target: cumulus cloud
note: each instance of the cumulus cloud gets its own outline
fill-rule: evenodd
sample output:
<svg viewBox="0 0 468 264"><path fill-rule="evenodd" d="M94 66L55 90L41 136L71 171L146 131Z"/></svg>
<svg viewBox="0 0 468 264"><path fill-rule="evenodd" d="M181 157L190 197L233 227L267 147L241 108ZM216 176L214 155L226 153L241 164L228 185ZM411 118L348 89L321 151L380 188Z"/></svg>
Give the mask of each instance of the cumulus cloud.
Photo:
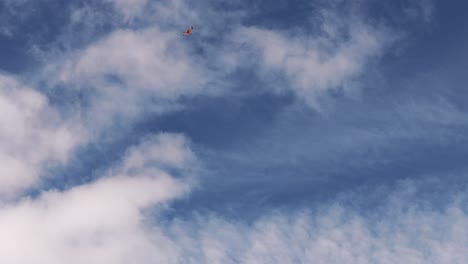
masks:
<svg viewBox="0 0 468 264"><path fill-rule="evenodd" d="M145 140L138 146L133 147L123 159L109 174L94 182L62 191L45 191L37 198L25 198L15 203L9 203L0 207L0 230L2 234L0 245L4 251L0 256L1 263L81 263L85 262L90 263L153 263L164 259L164 245L155 246L151 228L150 211L153 215L157 208L163 208L167 202L185 195L189 189L188 183L181 179L177 179L160 169L164 164L181 169L194 159L185 139L181 135L163 134Z"/></svg>
<svg viewBox="0 0 468 264"><path fill-rule="evenodd" d="M43 169L51 162L66 162L69 154L77 145L85 140L86 136L80 125L73 120L64 120L55 109L49 106L47 98L38 92L20 83L10 76L0 75L0 197L4 198L13 196L36 183Z"/></svg>
<svg viewBox="0 0 468 264"><path fill-rule="evenodd" d="M304 208L294 213L281 211L266 215L250 224L214 215L208 216L192 215L188 218L161 221L162 205L185 194L188 190L186 184L157 169L142 166L136 175L114 174L90 184L79 186L63 192L46 192L36 199L26 200L0 208L0 229L2 233L0 244L5 251L0 256L0 260L5 263L83 263L141 263L306 263L461 263L468 257L465 249L468 245L468 218L463 195L454 195L452 201L440 209L425 206L421 203L415 202L411 187L403 186L402 190L382 199L387 201L374 211L365 213L355 206L334 203L311 210ZM156 210L149 214L148 208L156 206Z"/></svg>

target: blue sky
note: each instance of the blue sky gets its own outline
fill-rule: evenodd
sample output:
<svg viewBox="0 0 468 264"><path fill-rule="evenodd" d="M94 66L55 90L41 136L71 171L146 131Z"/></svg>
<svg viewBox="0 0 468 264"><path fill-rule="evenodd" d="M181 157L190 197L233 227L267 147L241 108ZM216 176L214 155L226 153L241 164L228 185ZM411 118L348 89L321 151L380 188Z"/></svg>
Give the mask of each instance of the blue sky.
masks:
<svg viewBox="0 0 468 264"><path fill-rule="evenodd" d="M1 263L62 263L70 260L84 263L271 263L461 263L466 257L468 222L466 166L468 135L466 96L468 49L466 6L462 1L301 1L187 1L183 0L23 1L1 0L0 5L0 158L0 229L0 247L7 247L10 253L0 257ZM194 34L188 38L180 35L189 26L194 26Z"/></svg>

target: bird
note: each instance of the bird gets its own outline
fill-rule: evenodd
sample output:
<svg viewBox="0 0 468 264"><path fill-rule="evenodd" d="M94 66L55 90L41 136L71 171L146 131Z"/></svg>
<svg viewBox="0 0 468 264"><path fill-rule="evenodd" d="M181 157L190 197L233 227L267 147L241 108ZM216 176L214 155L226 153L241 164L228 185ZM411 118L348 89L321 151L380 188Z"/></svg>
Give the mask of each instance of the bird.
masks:
<svg viewBox="0 0 468 264"><path fill-rule="evenodd" d="M193 27L191 27L187 29L183 34L183 36L193 35L192 34Z"/></svg>

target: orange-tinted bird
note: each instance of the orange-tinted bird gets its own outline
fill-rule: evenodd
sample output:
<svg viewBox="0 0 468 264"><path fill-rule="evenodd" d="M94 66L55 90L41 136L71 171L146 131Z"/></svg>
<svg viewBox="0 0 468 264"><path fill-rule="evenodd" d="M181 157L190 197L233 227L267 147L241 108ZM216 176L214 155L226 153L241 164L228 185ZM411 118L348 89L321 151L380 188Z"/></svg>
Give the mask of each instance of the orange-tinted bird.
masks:
<svg viewBox="0 0 468 264"><path fill-rule="evenodd" d="M183 36L192 35L192 33L193 27L191 27L187 29L183 34Z"/></svg>

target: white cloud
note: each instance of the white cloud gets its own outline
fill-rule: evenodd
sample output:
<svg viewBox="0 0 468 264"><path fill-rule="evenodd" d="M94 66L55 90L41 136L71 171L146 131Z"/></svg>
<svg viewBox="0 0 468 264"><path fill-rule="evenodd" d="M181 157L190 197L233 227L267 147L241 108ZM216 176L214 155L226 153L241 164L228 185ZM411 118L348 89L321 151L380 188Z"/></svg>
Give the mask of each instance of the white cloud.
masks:
<svg viewBox="0 0 468 264"><path fill-rule="evenodd" d="M36 183L42 171L49 162L64 162L68 159L68 155L75 146L85 140L86 136L80 126L72 120L63 120L55 110L49 106L47 98L38 92L19 83L12 77L0 75L0 197L5 198L13 196Z"/></svg>
<svg viewBox="0 0 468 264"><path fill-rule="evenodd" d="M199 65L197 61L197 55L191 53L191 48L184 43L178 34L165 32L155 27L136 31L126 30L117 30L82 50L72 54L66 54L63 60L49 64L45 76L60 83L80 89L92 88L91 107L88 113L95 124L108 125L114 115L119 115L127 119L135 117L144 110L150 110L150 112L163 112L177 106L177 99L181 96L190 96L206 91L205 86L210 77L206 73L204 67Z"/></svg>
<svg viewBox="0 0 468 264"><path fill-rule="evenodd" d="M240 68L250 69L260 75L268 88L292 91L310 106L319 110L324 106L320 100L331 90L354 91L359 79L395 39L395 34L383 26L367 24L361 14L347 14L341 17L341 12L324 7L313 16L309 30L273 30L257 27L244 27L239 22L246 13L233 11L222 11L204 4L192 5L182 0L175 0L151 3L144 0L130 1L111 1L118 10L125 11L127 6L138 7L138 19L147 22L120 30L117 25L114 31L80 50L64 54L46 67L45 78L53 84L57 81L67 87L91 88L95 93L91 100L91 122L105 125L117 115L128 120L137 116L146 110L153 112L162 112L178 109L178 98L200 95L224 94L234 81L227 77ZM205 25L191 38L181 38L181 32L193 22ZM85 18L81 23L92 23L94 19L101 21L93 15L89 21ZM284 76L288 82L278 82L278 75ZM219 39L218 46L211 43L211 39ZM83 15L78 11L76 20L81 20ZM157 103L150 103L152 98Z"/></svg>
<svg viewBox="0 0 468 264"><path fill-rule="evenodd" d="M285 90L291 89L310 106L318 109L322 108L317 99L328 90L349 89L355 80L361 77L367 67L374 62L384 53L386 48L394 39L384 27L379 27L366 24L354 18L347 22L336 18L339 14L324 11L321 19L313 20L321 29L314 33L273 30L254 27L248 27L240 28L234 35L235 41L245 49L245 46L252 48L254 52L247 52L248 56L260 59L261 63L254 62L259 67L259 71L265 80L278 81L277 75L284 75L289 82L280 89ZM252 60L244 59L243 62ZM227 54L228 58L233 54ZM236 61L241 63L241 59Z"/></svg>
<svg viewBox="0 0 468 264"><path fill-rule="evenodd" d="M4 253L0 256L1 263L84 263L126 263L132 259L138 263L151 261L154 254L151 245L151 237L147 235L144 224L144 209L150 206L160 205L168 200L176 197L184 192L184 185L162 172L156 171L145 171L145 174L131 177L125 175L102 179L92 184L76 187L63 193L55 192L44 193L39 199L31 201L27 200L14 205L10 205L0 209L0 219L2 235L0 243Z"/></svg>
<svg viewBox="0 0 468 264"><path fill-rule="evenodd" d="M125 161L122 165L123 171L129 171L135 168L146 166L150 161L153 165L166 166L174 168L180 168L194 160L194 155L190 149L189 150L187 139L180 135L162 133L156 138L150 140L144 144L135 148L130 148L125 157Z"/></svg>
<svg viewBox="0 0 468 264"><path fill-rule="evenodd" d="M144 141L138 146L129 151L129 155L124 158L121 164L114 169L111 174L92 183L74 187L63 192L55 191L44 192L36 199L24 199L18 202L6 204L0 207L0 246L2 250L0 262L13 264L18 263L94 263L151 263L163 261L167 262L166 255L169 252L163 251L164 245L155 246L151 229L151 219L146 217L146 209L163 206L167 202L185 195L189 185L184 181L175 179L155 165L169 165L182 168L193 158L185 139L179 135L163 134ZM135 159L135 155L148 154L152 154ZM164 156L169 151L171 155Z"/></svg>
<svg viewBox="0 0 468 264"><path fill-rule="evenodd" d="M468 256L464 249L468 244L468 216L463 205L464 196L454 196L453 203L447 205L441 210L425 206L415 201L410 187L403 185L402 189L387 197L381 197L389 200L374 212L363 213L356 207L351 207L336 203L313 211L305 210L299 213L278 212L249 224L215 216L203 216L175 222L156 229L165 234L163 240L158 232L159 244L177 245L178 263L200 262L209 263L462 263Z"/></svg>
<svg viewBox="0 0 468 264"><path fill-rule="evenodd" d="M116 77L127 86L136 89L146 89L155 91L160 97L171 97L177 95L184 86L197 84L197 69L186 56L190 56L188 49L184 49L182 45L175 42L175 34L160 31L157 27L140 31L118 30L87 48L76 57L65 62L65 67L60 76L61 81L70 83L77 82L86 83L94 81L101 83L106 81L108 77Z"/></svg>
<svg viewBox="0 0 468 264"><path fill-rule="evenodd" d="M148 214L150 206L164 210L163 205L185 194L189 190L186 184L155 168L139 167L139 173L128 175L118 173L86 185L75 187L67 191L43 193L39 198L21 201L0 208L0 246L4 250L0 257L2 263L95 263L195 263L401 263L462 263L468 256L465 249L468 245L468 220L463 195L457 196L441 210L417 203L408 191L411 187L383 199L388 201L374 212L363 213L356 207L351 207L340 204L325 205L320 209L291 213L279 211L248 224L213 215L209 216L192 216L188 218L160 221L157 213Z"/></svg>
<svg viewBox="0 0 468 264"><path fill-rule="evenodd" d="M185 170L194 159L186 139L181 135L161 134L129 150L119 165L94 182L62 191L44 191L38 196L0 205L0 263L46 263L237 263L462 263L467 257L468 218L464 206L455 202L441 211L431 208L403 206L411 199L397 195L375 215L363 215L357 209L336 204L314 213L305 210L301 213L279 212L248 224L217 216L192 217L188 220L177 219L163 222L151 208L163 210L166 204L190 192L190 179L173 177L163 169ZM211 77L205 75L207 61L200 61L177 37L181 34L172 34L153 27L135 31L119 29L75 53L65 55L63 60L51 65L48 71L66 85L81 89L92 87L97 95L89 113L96 123L107 122L116 113L133 117L146 107L148 97L155 97L170 105L183 95L192 96L206 91L205 86ZM346 84L363 73L368 62L379 56L388 40L377 28L354 21L344 29L350 38L342 38L335 24L323 23L323 35L295 35L290 32L268 30L252 27L238 29L234 35L238 40L227 38L223 43L236 45L244 41L250 45L247 53L262 59L260 71L267 79L271 72L280 71L291 83L291 89L314 108L317 94ZM50 161L66 161L67 155L84 137L79 125L61 118L44 96L9 77L0 76L0 191L4 194L14 193L35 183L46 163ZM127 1L115 0L115 4L127 20L144 11L146 0ZM243 54L227 53L233 66L243 64ZM445 117L445 112L436 111L425 118ZM170 1L180 11L180 1Z"/></svg>
<svg viewBox="0 0 468 264"><path fill-rule="evenodd" d="M107 2L113 3L116 8L123 16L126 21L128 21L141 14L143 11L148 2L148 0L103 0Z"/></svg>

